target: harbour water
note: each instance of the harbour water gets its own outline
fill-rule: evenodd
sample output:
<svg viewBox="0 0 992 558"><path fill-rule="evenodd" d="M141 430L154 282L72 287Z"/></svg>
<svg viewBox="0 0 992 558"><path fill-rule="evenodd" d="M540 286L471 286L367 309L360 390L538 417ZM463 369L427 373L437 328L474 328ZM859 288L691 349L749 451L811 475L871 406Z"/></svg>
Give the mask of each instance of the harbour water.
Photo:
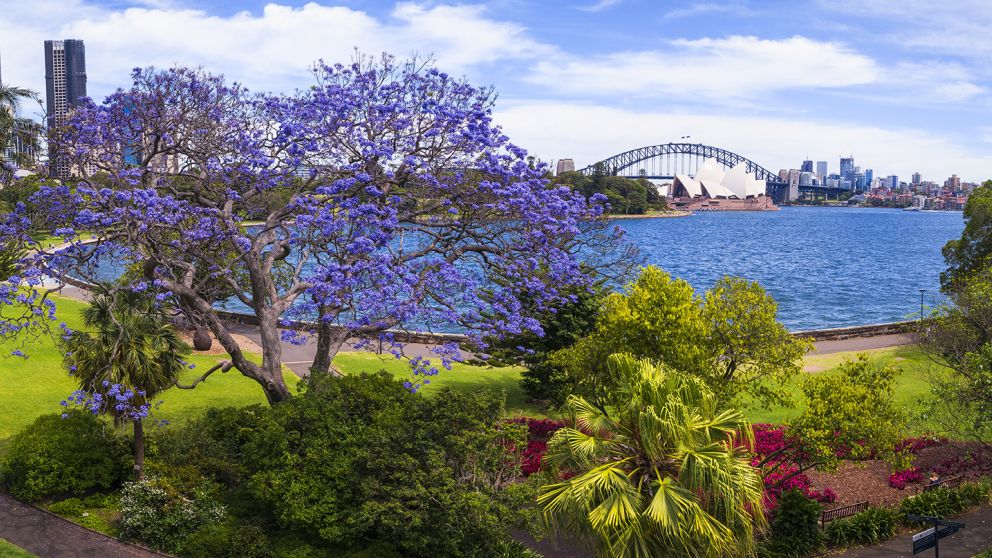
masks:
<svg viewBox="0 0 992 558"><path fill-rule="evenodd" d="M760 282L778 300L780 320L791 330L816 329L898 321L919 316L921 288L928 306L939 301L939 274L945 267L941 249L947 241L959 237L963 228L962 212L906 212L888 209L808 207L785 207L775 212L703 212L682 218L617 220L649 262L690 283L701 293L724 275L736 275Z"/></svg>

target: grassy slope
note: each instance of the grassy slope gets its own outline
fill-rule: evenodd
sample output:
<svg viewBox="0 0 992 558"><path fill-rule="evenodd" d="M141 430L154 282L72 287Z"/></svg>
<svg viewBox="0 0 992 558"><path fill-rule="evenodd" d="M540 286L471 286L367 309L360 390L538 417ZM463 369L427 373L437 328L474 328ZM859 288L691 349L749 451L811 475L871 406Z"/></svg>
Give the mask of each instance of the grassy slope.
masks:
<svg viewBox="0 0 992 558"><path fill-rule="evenodd" d="M934 372L935 368L929 360L914 346L902 346L884 349L865 351L871 360L878 365L890 363L901 369L896 381L894 400L897 406L911 412L918 409L920 398L929 393L928 375ZM836 367L846 359L856 358L857 352L824 355L812 355L806 357L805 364L811 375L822 373ZM771 409L748 409L748 416L755 422L781 423L797 414L801 409L776 407ZM789 387L790 391L797 396L797 401L801 395L800 385L805 378L801 376L793 380ZM926 425L919 425L919 429L926 430Z"/></svg>
<svg viewBox="0 0 992 558"><path fill-rule="evenodd" d="M62 366L60 354L51 338L44 337L26 342L22 350L29 358L0 356L0 441L18 431L42 414L56 412L60 409L59 402L78 387ZM193 390L172 389L162 394L163 405L156 413L156 418L172 421L181 421L211 406L245 405L265 402L264 394L256 383L233 370L226 374L217 373ZM85 304L69 299L58 299L59 317L71 327L78 327L80 311ZM184 373L187 382L220 360L222 356L193 356L189 359L197 368ZM288 370L284 376L292 391L299 379ZM0 354L6 355L17 346L9 343L0 345Z"/></svg>
<svg viewBox="0 0 992 558"><path fill-rule="evenodd" d="M0 539L0 558L37 558L36 556L12 544L5 540Z"/></svg>
<svg viewBox="0 0 992 558"><path fill-rule="evenodd" d="M30 358L0 357L0 447L4 439L23 428L41 414L59 411L58 402L77 387L62 368L60 355L51 339L43 338L27 343L23 348ZM179 423L211 406L237 406L265 402L262 392L254 382L233 371L224 375L217 374L193 390L170 390L161 396L165 402L155 416ZM491 368L455 365L452 370L442 370L422 392L428 395L443 386L465 391L487 386L505 390L507 394L507 412L512 415L543 416L541 409L525 402L525 395L519 386L520 368ZM868 352L877 363L892 362L903 369L897 380L896 401L901 407L911 410L917 407L919 398L929 392L926 377L931 365L915 347L898 347ZM406 364L391 357L365 353L342 353L335 359L335 366L347 373L385 369L399 378L409 378L410 372ZM800 409L776 407L771 409L748 409L748 414L754 422L782 422L795 415ZM846 358L854 358L854 352L806 357L806 366L816 374L834 368ZM71 327L78 326L82 302L66 299L59 299L59 314ZM199 372L220 360L221 356L195 356L191 358L198 368L185 373L187 380L196 377ZM802 376L792 382L790 390L799 396ZM292 390L299 381L295 376L287 371L286 378ZM0 343L0 354L8 354L16 345Z"/></svg>

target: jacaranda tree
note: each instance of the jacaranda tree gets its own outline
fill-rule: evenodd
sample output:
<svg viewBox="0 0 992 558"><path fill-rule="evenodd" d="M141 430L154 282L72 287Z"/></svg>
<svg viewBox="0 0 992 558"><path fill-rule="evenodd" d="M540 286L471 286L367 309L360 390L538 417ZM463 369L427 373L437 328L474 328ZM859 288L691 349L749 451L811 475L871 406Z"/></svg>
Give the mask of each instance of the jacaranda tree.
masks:
<svg viewBox="0 0 992 558"><path fill-rule="evenodd" d="M351 65L316 65L314 86L292 95L256 95L219 77L186 68L135 70L131 87L109 96L103 103L80 105L55 140L80 175L75 185L45 188L35 196L54 232L74 245L72 249L53 254L24 235L27 220L17 211L5 222L3 233L37 251L14 280L31 283L42 273L90 278L105 272L94 263L113 259L115 266L141 270L130 286L169 300L194 324L209 329L230 356L232 366L261 385L271 403L291 396L282 378L281 341L312 333L318 343L312 372L328 372L333 357L347 339L393 341L388 329L458 326L478 339L540 329L524 305L541 307L562 298L563 289L588 281L579 264L602 255L600 240L616 239L598 219L602 208L566 188L548 184L545 165L528 166L525 150L513 145L491 118L494 94L438 71L430 62L359 57ZM262 362L252 362L212 304L222 292L260 322ZM415 360L413 389L437 370L436 360ZM286 330L289 320L316 322L316 326L299 333ZM21 293L9 286L0 295L10 305ZM454 355L454 346L435 350L443 363ZM95 235L97 242L82 244L82 235Z"/></svg>
<svg viewBox="0 0 992 558"><path fill-rule="evenodd" d="M716 397L701 379L622 354L609 357L608 368L617 378L606 407L600 407L579 396L570 396L565 408L575 425L558 430L550 441L545 462L557 472L574 473L571 478L542 487L538 501L550 523L558 529L576 533L593 543L599 556L622 558L666 556L714 557L751 555L754 547L754 528L764 526L760 473L749 464L745 447L754 444L750 422L737 410L718 408Z"/></svg>

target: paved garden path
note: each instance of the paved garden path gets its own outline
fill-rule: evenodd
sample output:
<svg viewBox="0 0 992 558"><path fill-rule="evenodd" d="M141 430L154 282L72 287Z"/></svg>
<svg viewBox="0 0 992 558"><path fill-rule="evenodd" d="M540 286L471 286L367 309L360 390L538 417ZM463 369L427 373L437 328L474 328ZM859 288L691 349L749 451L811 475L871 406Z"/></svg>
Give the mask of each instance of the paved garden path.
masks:
<svg viewBox="0 0 992 558"><path fill-rule="evenodd" d="M992 508L985 508L954 519L963 523L967 526L957 533L940 540L940 558L971 558L983 551L992 547ZM903 534L879 545L848 550L839 556L845 558L912 558L912 534L925 529L920 527L912 532ZM923 558L930 558L935 554L932 549L916 555Z"/></svg>
<svg viewBox="0 0 992 558"><path fill-rule="evenodd" d="M0 494L0 538L5 539L11 543L43 558L162 558L167 556L123 543L101 534L91 531L59 517L22 503L4 494Z"/></svg>

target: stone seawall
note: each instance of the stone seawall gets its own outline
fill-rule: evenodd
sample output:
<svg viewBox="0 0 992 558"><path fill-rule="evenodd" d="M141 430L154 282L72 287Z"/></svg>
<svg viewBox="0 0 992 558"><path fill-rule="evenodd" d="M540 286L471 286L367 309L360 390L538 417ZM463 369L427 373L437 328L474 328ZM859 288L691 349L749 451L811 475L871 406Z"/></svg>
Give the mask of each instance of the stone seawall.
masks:
<svg viewBox="0 0 992 558"><path fill-rule="evenodd" d="M815 330L792 331L793 335L806 337L815 341L828 341L898 334L908 334L913 332L918 322L913 321L895 322ZM395 340L401 343L412 343L432 345L447 343L463 343L469 338L463 334L397 330L392 332ZM224 311L218 311L219 317L226 321L257 326L258 322L254 315ZM84 290L90 290L93 285L65 276L63 282ZM314 324L306 322L290 322L285 329L310 330Z"/></svg>
<svg viewBox="0 0 992 558"><path fill-rule="evenodd" d="M872 337L881 335L906 334L914 332L918 321L903 321L887 323L816 330L795 331L793 335L811 338L814 341L822 341Z"/></svg>

